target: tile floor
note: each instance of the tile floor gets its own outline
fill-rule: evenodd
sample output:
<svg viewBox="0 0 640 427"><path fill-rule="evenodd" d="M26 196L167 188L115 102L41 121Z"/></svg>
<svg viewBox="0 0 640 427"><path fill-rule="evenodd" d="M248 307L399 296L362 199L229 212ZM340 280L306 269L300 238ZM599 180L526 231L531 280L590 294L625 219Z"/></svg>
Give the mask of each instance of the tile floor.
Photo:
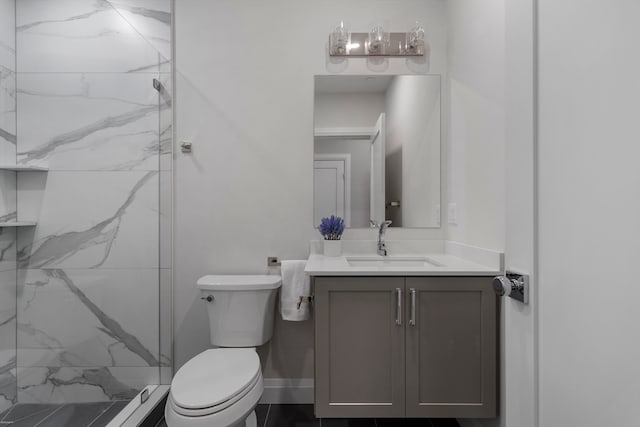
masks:
<svg viewBox="0 0 640 427"><path fill-rule="evenodd" d="M0 427L104 427L129 401L116 401L114 402L80 403L74 404L17 404L0 414Z"/></svg>
<svg viewBox="0 0 640 427"><path fill-rule="evenodd" d="M459 427L458 423L453 419L316 419L313 412L313 405L294 405L267 404L259 405L256 409L257 421L258 427ZM157 427L166 427L166 424L162 421Z"/></svg>

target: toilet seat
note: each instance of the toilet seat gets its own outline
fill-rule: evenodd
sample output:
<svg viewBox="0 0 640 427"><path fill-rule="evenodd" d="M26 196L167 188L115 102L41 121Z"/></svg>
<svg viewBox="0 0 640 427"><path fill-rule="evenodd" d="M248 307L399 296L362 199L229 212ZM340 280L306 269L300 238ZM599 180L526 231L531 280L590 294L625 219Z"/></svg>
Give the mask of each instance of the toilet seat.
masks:
<svg viewBox="0 0 640 427"><path fill-rule="evenodd" d="M254 348L222 348L204 351L186 363L176 374L171 384L170 400L173 410L179 414L190 417L197 417L216 413L229 407L240 400L256 386L262 379L259 358Z"/></svg>

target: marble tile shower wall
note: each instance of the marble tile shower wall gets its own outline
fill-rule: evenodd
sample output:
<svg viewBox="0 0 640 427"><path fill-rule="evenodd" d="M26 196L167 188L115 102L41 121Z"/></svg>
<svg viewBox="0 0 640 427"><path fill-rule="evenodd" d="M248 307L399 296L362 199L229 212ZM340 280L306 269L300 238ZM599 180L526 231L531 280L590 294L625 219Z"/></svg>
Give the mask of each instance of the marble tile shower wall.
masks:
<svg viewBox="0 0 640 427"><path fill-rule="evenodd" d="M16 374L16 231L9 228L0 228L0 412L17 402ZM0 0L0 163L15 164L16 144L16 103L15 11L14 0ZM14 172L0 171L0 222L16 220L16 181Z"/></svg>
<svg viewBox="0 0 640 427"><path fill-rule="evenodd" d="M1 88L0 137L3 161L10 157L20 165L47 166L50 172L20 172L17 181L3 185L0 206L5 212L11 186L18 189L17 211L23 220L23 213L37 212L38 226L14 231L1 230L0 244L0 408L12 402L76 402L126 399L134 396L143 385L170 380L171 352L170 310L171 251L170 231L171 197L171 0L18 0L16 4L15 49L6 49L7 40L0 39ZM16 51L15 70L4 67L6 55ZM5 116L13 114L15 129L5 127ZM14 0L0 0L0 9L11 6ZM153 89L153 78L163 83L160 91ZM18 81L12 88L7 77L13 74ZM5 37L5 22L0 22L0 37ZM3 348L7 342L13 342L13 350Z"/></svg>

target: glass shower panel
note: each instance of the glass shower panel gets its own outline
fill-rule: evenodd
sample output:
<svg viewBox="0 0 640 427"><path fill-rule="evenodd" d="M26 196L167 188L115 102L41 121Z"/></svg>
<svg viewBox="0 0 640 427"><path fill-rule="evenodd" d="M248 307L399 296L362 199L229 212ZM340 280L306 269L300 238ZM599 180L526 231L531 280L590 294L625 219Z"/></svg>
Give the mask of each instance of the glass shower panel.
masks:
<svg viewBox="0 0 640 427"><path fill-rule="evenodd" d="M0 228L0 412L11 404L99 402L129 400L148 384L170 383L172 360L171 305L172 77L170 60L158 52L167 48L159 33L170 34L171 1L118 0L97 3L90 0L59 0L55 2L0 0L0 11L9 4L16 4L16 23L0 22L0 39L5 25L11 25L16 36L17 52L14 69L6 68L0 51L0 163L47 167L49 172L0 172L0 222L28 214L38 225L19 229ZM13 105L14 128L5 124L5 106ZM14 90L4 91L12 74Z"/></svg>
<svg viewBox="0 0 640 427"><path fill-rule="evenodd" d="M160 148L159 163L159 213L159 227L160 300L159 337L160 347L159 351L161 360L160 373L160 384L170 384L172 376L172 355L173 351L172 314L172 261L173 257L172 246L173 164L173 84L172 63L161 56L159 79L159 144Z"/></svg>
<svg viewBox="0 0 640 427"><path fill-rule="evenodd" d="M11 227L0 227L0 415L17 402L16 363L16 240L16 229ZM0 0L0 165L15 165L16 147L16 106L15 39L15 7L14 0ZM0 223L16 221L17 217L16 204L16 173L8 170L0 170Z"/></svg>

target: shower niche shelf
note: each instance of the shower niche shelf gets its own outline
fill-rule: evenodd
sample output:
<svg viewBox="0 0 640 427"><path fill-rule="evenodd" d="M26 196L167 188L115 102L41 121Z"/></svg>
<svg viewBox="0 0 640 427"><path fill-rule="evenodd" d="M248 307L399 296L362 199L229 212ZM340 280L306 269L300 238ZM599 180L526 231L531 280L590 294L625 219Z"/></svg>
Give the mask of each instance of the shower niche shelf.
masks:
<svg viewBox="0 0 640 427"><path fill-rule="evenodd" d="M48 168L44 167L32 166L10 165L1 165L0 163L0 170L11 171L19 172L23 171L27 172L32 171L39 171L44 172L48 171Z"/></svg>
<svg viewBox="0 0 640 427"><path fill-rule="evenodd" d="M0 228L7 227L28 227L37 225L37 222L33 221L14 221L10 222L0 222Z"/></svg>
<svg viewBox="0 0 640 427"><path fill-rule="evenodd" d="M49 168L38 166L10 165L0 164L0 171L4 171L15 172L17 174L21 172L47 172ZM27 220L16 220L14 221L10 221L0 222L0 228L9 228L32 227L37 225L37 221ZM20 200L20 191L16 187L16 197ZM21 215L17 215L19 219ZM16 180L16 186L17 184L17 178ZM32 216L28 216L29 218Z"/></svg>

